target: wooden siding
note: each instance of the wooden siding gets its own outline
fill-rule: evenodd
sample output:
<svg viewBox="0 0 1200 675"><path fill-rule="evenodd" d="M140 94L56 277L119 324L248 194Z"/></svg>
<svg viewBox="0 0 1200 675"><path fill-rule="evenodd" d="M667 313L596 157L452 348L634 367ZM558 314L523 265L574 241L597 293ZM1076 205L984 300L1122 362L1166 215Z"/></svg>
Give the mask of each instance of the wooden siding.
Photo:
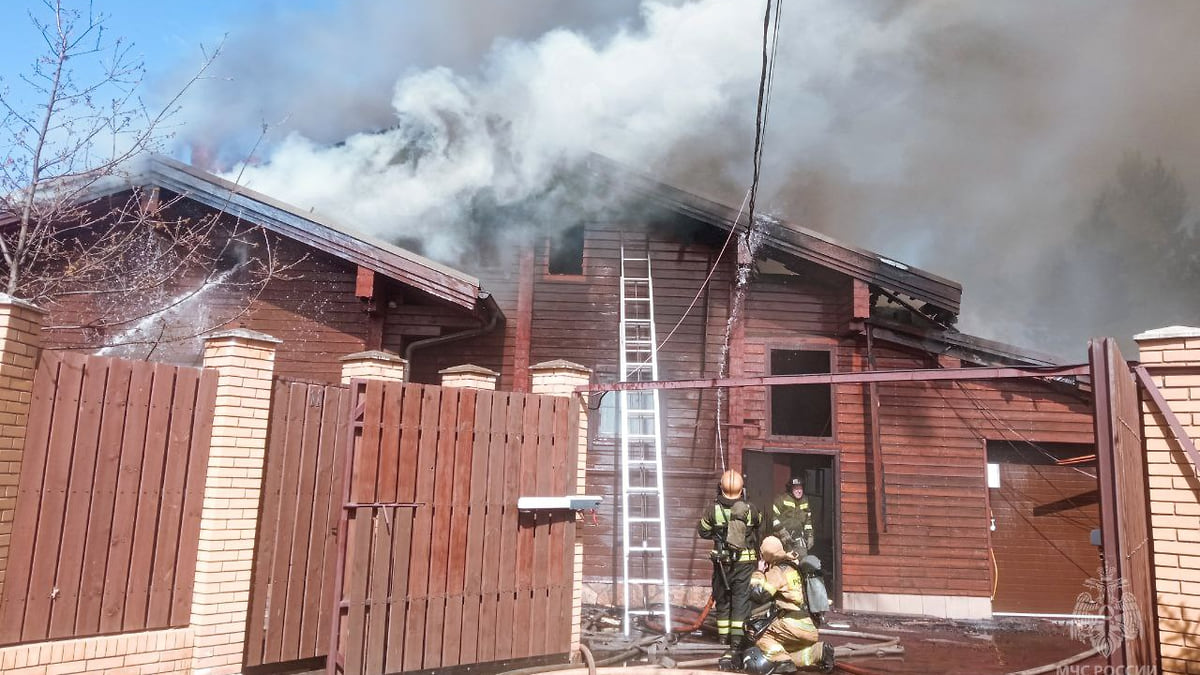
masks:
<svg viewBox="0 0 1200 675"><path fill-rule="evenodd" d="M989 526L986 481L986 446L988 440L1005 440L1017 443L1092 443L1091 403L1033 381L992 381L889 384L879 386L881 439L884 464L886 531L872 525L868 507L867 450L869 439L865 423L866 386L837 386L838 444L842 470L843 589L847 591L990 596ZM925 359L889 349L877 349L880 369L911 368L925 366ZM866 363L864 344L850 343L841 348L842 370L858 370Z"/></svg>
<svg viewBox="0 0 1200 675"><path fill-rule="evenodd" d="M216 385L216 372L46 351L36 371L12 537L11 556L0 607L0 644L6 644L185 626L190 620L192 587Z"/></svg>
<svg viewBox="0 0 1200 675"><path fill-rule="evenodd" d="M1039 383L989 383L881 386L883 441L887 479L888 533L876 532L867 515L865 387L835 387L835 439L823 442L765 435L767 392L750 387L731 396L735 443L741 435L744 448L794 452L816 450L840 454L845 590L990 595L990 570L984 477L984 441L990 439L1091 442L1090 406ZM616 381L620 243L647 231L642 225L626 223L587 224L584 276L560 278L545 275L545 247L535 247L531 363L561 358L593 368L595 382ZM811 264L796 275L761 275L750 285L741 374L765 375L770 346L805 343L835 350L835 371L866 370L864 340L844 338L855 313L852 279ZM712 497L720 463L715 451L715 390L664 392L667 458L665 474L669 515L671 576L676 582L703 585L709 582L708 544L695 538L695 523ZM703 281L721 242L703 241L682 229L661 228L649 231L660 342L681 317ZM716 376L726 320L733 266L727 262L718 269L709 287L659 354L662 379ZM597 525L580 528L585 550L585 578L615 582L621 569L615 438L603 433L596 413L592 414L587 493L605 495ZM487 347L479 340L439 350L439 368L471 361L502 371L502 383L512 382L518 255L480 274L510 320L504 331L502 356L483 361ZM905 351L880 349L879 368L931 367L937 362ZM924 547L934 547L942 557L932 565L925 562ZM487 346L497 347L500 339L493 336Z"/></svg>
<svg viewBox="0 0 1200 675"><path fill-rule="evenodd" d="M340 379L340 357L367 349L369 322L365 302L355 297L357 266L315 249L276 237L271 248L280 262L290 267L255 294L256 288L235 285L215 286L187 301L185 319L194 322L196 332L242 326L283 340L276 353L276 375L334 383ZM380 283L381 296L376 303L384 313L383 347L399 354L412 341L480 325L480 320L468 311L434 299L393 281ZM116 355L195 366L200 364L203 343L199 337L177 342L165 342L158 345L128 345L115 351ZM48 326L85 324L94 319L101 296L83 295L62 298L49 306ZM46 333L46 348L95 351L94 345L120 339L120 328L99 336L82 330L51 330ZM206 272L194 269L164 291L165 297L178 297L200 288Z"/></svg>

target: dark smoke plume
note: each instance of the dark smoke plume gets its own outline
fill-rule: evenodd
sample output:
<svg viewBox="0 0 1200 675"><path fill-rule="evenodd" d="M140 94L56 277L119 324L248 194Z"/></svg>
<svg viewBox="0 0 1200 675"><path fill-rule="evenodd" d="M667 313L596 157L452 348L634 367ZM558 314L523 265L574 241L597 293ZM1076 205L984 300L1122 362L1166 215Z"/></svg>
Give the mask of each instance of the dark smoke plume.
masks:
<svg viewBox="0 0 1200 675"><path fill-rule="evenodd" d="M1199 3L1192 0L1120 1L797 0L785 2L764 162L763 203L776 215L964 283L963 330L1082 359L1085 338L1106 334L1123 338L1160 324L1199 324L1194 255L1156 256L1195 249L1195 215L1188 197L1200 184L1200 136L1190 128L1200 98ZM293 13L271 17L233 41L223 64L232 80L215 80L191 114L190 137L235 158L260 121L277 122L261 164L247 168L248 184L283 199L332 213L380 235L427 240L429 254L453 261L480 199L503 207L544 191L573 163L594 150L692 191L739 204L748 182L762 31L760 3L741 0L678 2L358 2L332 13ZM1142 248L1141 230L1153 230L1160 243Z"/></svg>

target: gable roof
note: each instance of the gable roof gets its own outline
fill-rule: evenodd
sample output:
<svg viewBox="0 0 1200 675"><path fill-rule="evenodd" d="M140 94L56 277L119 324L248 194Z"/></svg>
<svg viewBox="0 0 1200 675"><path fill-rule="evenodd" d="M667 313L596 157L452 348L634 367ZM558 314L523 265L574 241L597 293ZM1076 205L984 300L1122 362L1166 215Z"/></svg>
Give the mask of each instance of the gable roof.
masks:
<svg viewBox="0 0 1200 675"><path fill-rule="evenodd" d="M162 156L149 157L144 170L133 180L134 184L159 186L215 209L260 225L266 229L363 267L465 308L476 309L478 302L491 297L481 291L479 279L382 240L363 234L325 215L301 209L181 162Z"/></svg>
<svg viewBox="0 0 1200 675"><path fill-rule="evenodd" d="M486 310L489 314L500 311L491 294L483 290L477 278L382 240L357 231L325 215L301 209L197 168L163 156L154 155L140 159L136 170L127 176L106 176L85 187L77 194L76 201L87 202L123 192L134 187L160 187L227 214L259 225L266 229L420 290L434 297L474 311ZM16 221L0 217L0 228Z"/></svg>
<svg viewBox="0 0 1200 675"><path fill-rule="evenodd" d="M898 292L958 315L963 287L958 283L878 254L842 243L825 235L792 223L760 218L759 223L765 237L764 246L786 255L808 261L854 278ZM748 225L748 215L728 206L674 187L640 174L608 158L593 153L588 168L634 194L697 221L727 231Z"/></svg>

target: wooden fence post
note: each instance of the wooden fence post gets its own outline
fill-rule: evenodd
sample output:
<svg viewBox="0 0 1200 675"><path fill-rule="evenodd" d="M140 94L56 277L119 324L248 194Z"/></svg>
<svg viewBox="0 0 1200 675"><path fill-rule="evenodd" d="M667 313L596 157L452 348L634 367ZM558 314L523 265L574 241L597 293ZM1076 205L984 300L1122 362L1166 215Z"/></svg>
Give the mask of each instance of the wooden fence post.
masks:
<svg viewBox="0 0 1200 675"><path fill-rule="evenodd" d="M41 324L45 311L29 303L0 293L0 597L2 597L16 503L33 379L41 343Z"/></svg>
<svg viewBox="0 0 1200 675"><path fill-rule="evenodd" d="M219 371L191 613L191 624L195 633L192 671L198 675L225 675L242 672L248 606L270 410L275 352L281 340L241 328L212 334L205 339L203 366Z"/></svg>
<svg viewBox="0 0 1200 675"><path fill-rule="evenodd" d="M578 402L579 432L575 469L576 483L576 494L586 494L586 475L588 440L588 394L575 395L575 387L589 385L592 372L589 368L564 360L554 360L535 364L529 368L531 375L531 393L557 396L572 397ZM574 543L572 601L571 653L577 652L581 643L581 629L583 558L583 544L577 537Z"/></svg>

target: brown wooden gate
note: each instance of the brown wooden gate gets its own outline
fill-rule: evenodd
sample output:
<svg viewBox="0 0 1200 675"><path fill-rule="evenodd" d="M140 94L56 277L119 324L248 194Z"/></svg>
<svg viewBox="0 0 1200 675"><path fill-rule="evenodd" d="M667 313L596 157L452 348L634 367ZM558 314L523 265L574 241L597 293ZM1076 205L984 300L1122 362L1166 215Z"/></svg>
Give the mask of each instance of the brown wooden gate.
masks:
<svg viewBox="0 0 1200 675"><path fill-rule="evenodd" d="M184 626L188 625L216 385L216 371L48 351L42 354L35 374L7 571L0 608L0 644Z"/></svg>
<svg viewBox="0 0 1200 675"><path fill-rule="evenodd" d="M323 657L328 652L329 624L334 618L334 574L337 552L337 527L343 490L342 479L350 416L348 388L276 378L274 386L262 498L247 626L245 664L254 666Z"/></svg>
<svg viewBox="0 0 1200 675"><path fill-rule="evenodd" d="M1100 580L1107 627L1109 665L1118 666L1157 666L1157 633L1149 520L1148 487L1142 443L1141 409L1136 382L1113 339L1092 340L1089 349L1095 394L1098 476L1101 498L1101 520L1104 571Z"/></svg>
<svg viewBox="0 0 1200 675"><path fill-rule="evenodd" d="M565 658L570 640L574 529L572 512L517 512L518 496L564 495L574 474L578 421L570 399L375 381L354 381L353 454L347 461L345 561L341 621L330 628L338 655L332 666L348 675L371 675L560 655Z"/></svg>

